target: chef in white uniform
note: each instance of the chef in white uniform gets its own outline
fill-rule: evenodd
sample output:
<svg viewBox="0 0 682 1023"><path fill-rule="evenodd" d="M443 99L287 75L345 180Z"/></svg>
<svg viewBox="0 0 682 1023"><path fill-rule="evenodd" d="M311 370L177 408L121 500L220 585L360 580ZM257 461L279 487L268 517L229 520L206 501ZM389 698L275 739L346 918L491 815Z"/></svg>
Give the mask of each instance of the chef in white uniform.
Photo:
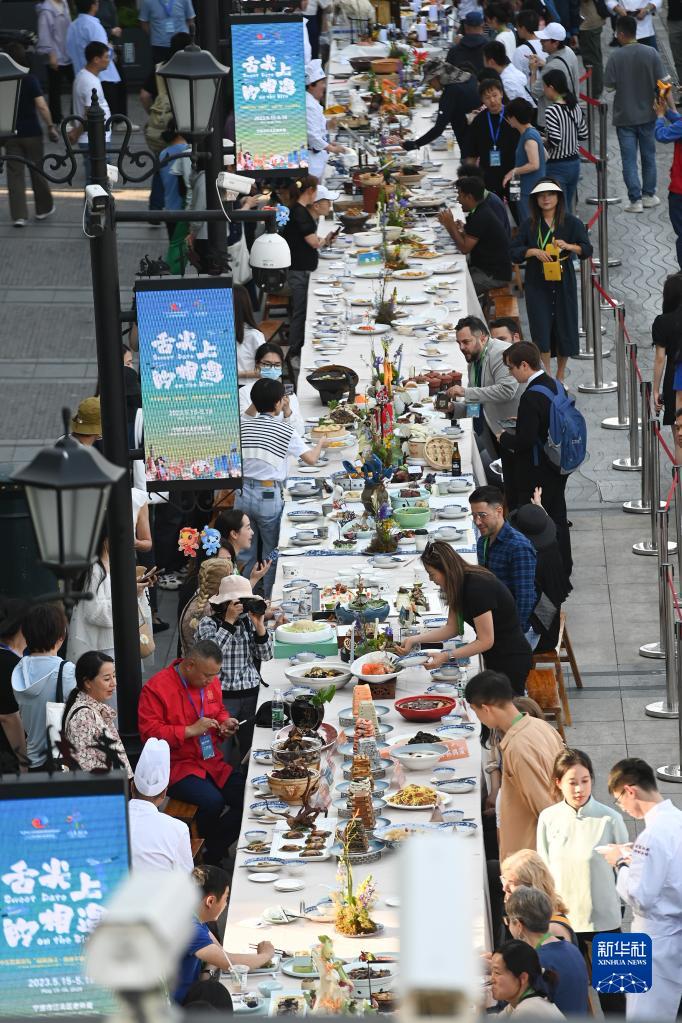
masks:
<svg viewBox="0 0 682 1023"><path fill-rule="evenodd" d="M631 930L648 934L652 939L653 976L651 989L643 994L627 994L626 1020L655 1020L664 1023L675 1020L682 993L682 812L668 799L664 799L657 788L654 772L646 762L638 758L628 758L618 762L610 771L608 787L620 809L634 818L645 820L645 829L636 839L631 849L616 845L604 846L603 855L617 873L617 889L622 899L633 911Z"/></svg>
<svg viewBox="0 0 682 1023"><path fill-rule="evenodd" d="M165 799L170 777L170 751L168 742L151 737L144 745L134 773L134 795L128 803L132 868L151 870L180 870L190 873L194 867L192 855L189 829L185 823L161 812L159 808Z"/></svg>
<svg viewBox="0 0 682 1023"><path fill-rule="evenodd" d="M306 67L306 108L309 162L309 173L321 182L325 171L330 152L340 153L346 151L343 147L329 141L327 123L322 105L326 92L326 75L320 60L312 60Z"/></svg>

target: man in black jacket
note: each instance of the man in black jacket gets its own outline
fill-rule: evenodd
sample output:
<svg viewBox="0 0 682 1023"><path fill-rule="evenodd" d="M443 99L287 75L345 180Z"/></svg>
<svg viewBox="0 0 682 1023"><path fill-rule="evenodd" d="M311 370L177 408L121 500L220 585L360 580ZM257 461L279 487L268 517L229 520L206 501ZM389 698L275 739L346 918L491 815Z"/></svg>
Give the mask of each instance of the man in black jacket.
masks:
<svg viewBox="0 0 682 1023"><path fill-rule="evenodd" d="M452 126L462 158L469 156L468 127L466 115L480 106L477 80L474 73L453 66L437 58L432 58L424 63L423 77L425 84L429 84L437 91L442 90L436 120L432 128L417 140L403 141L403 149L410 151L428 144L441 136L448 125Z"/></svg>
<svg viewBox="0 0 682 1023"><path fill-rule="evenodd" d="M520 342L506 349L504 358L512 376L527 387L520 398L515 431L504 431L499 438L500 449L507 452L513 452L516 490L519 505L532 500L536 487L542 487L542 505L557 527L557 538L567 576L571 578L572 566L571 546L565 499L565 489L568 477L556 470L545 454L544 448L548 435L551 403L548 397L536 389L540 385L555 394L560 392L558 383L543 370L539 349L531 342Z"/></svg>
<svg viewBox="0 0 682 1023"><path fill-rule="evenodd" d="M446 58L448 64L459 67L464 67L468 70L471 65L477 72L483 69L483 48L490 39L485 29L483 11L475 10L467 13L462 20L461 26L463 34L459 39L448 51Z"/></svg>

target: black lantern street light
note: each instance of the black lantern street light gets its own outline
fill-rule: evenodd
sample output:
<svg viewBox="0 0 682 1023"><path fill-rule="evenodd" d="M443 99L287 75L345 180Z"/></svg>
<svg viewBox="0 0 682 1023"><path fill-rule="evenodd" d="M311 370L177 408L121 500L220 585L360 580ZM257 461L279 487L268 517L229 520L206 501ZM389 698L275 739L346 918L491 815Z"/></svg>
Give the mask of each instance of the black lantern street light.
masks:
<svg viewBox="0 0 682 1023"><path fill-rule="evenodd" d="M65 582L64 598L73 600L71 585L74 578L90 568L97 554L97 546L112 486L124 475L124 468L113 465L94 448L80 444L69 432L70 414L68 409L62 409L65 433L53 446L41 449L29 464L15 473L11 479L24 487L43 565Z"/></svg>
<svg viewBox="0 0 682 1023"><path fill-rule="evenodd" d="M221 82L229 73L229 69L218 62L212 54L193 43L176 53L157 71L165 81L172 110L179 132L189 138L202 138L213 132L212 122Z"/></svg>
<svg viewBox="0 0 682 1023"><path fill-rule="evenodd" d="M17 113L21 80L29 73L29 69L18 64L7 54L0 51L0 137L14 135Z"/></svg>

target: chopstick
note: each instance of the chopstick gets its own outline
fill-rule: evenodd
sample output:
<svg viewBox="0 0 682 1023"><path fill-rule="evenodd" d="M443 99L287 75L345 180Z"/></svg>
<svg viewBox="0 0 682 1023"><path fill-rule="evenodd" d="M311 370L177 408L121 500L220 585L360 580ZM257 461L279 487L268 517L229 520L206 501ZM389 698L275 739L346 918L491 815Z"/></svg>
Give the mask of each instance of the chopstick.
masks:
<svg viewBox="0 0 682 1023"><path fill-rule="evenodd" d="M275 948L274 953L280 955L286 958L289 958L293 956L293 953L289 951ZM257 949L259 945L255 944L250 944L249 947L253 949Z"/></svg>

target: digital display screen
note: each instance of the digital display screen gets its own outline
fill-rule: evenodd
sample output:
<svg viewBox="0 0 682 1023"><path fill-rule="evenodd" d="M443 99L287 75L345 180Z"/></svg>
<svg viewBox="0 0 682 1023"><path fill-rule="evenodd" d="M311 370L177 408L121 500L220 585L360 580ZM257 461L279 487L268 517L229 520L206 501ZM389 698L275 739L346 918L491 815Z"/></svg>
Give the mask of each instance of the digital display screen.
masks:
<svg viewBox="0 0 682 1023"><path fill-rule="evenodd" d="M236 171L257 175L261 172L289 172L308 166L303 20L300 16L245 17L231 18L233 94L234 100Z"/></svg>
<svg viewBox="0 0 682 1023"><path fill-rule="evenodd" d="M233 291L225 279L198 279L165 278L136 283L136 296L144 434L145 475L148 490L224 488L241 484L242 470Z"/></svg>
<svg viewBox="0 0 682 1023"><path fill-rule="evenodd" d="M85 975L83 943L98 922L114 890L129 872L129 851L126 783L121 775L120 779L68 781L54 780L8 783L1 785L2 825L0 832L0 880L2 928L0 939L0 998L4 1017L112 1014L118 1005L112 993L91 983Z"/></svg>

